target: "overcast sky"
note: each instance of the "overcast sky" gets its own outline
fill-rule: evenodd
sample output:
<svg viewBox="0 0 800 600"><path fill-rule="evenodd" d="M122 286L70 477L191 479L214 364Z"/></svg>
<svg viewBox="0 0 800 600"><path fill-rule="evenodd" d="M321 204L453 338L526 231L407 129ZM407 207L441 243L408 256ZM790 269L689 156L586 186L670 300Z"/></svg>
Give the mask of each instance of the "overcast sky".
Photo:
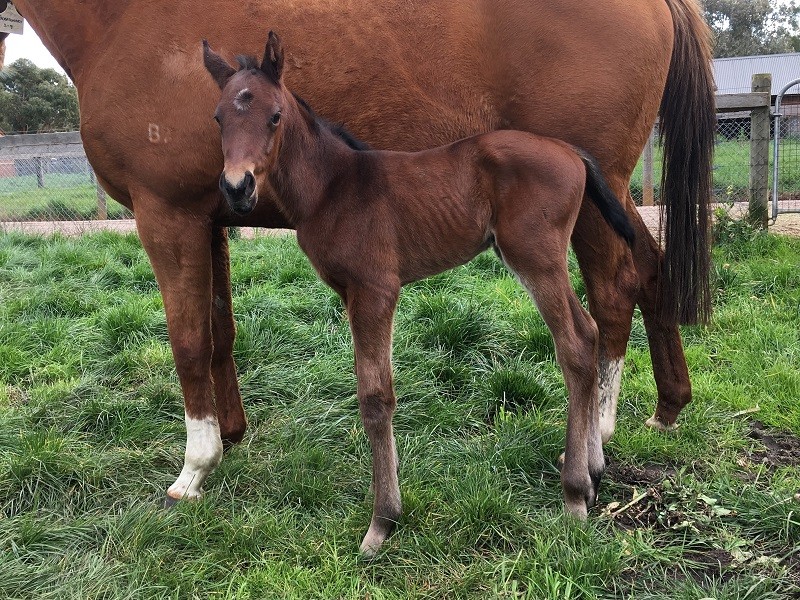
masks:
<svg viewBox="0 0 800 600"><path fill-rule="evenodd" d="M26 58L30 60L38 66L44 68L54 68L63 74L63 71L42 44L39 38L29 25L25 22L23 35L13 34L9 35L6 40L6 48L5 63L10 64L20 58Z"/></svg>

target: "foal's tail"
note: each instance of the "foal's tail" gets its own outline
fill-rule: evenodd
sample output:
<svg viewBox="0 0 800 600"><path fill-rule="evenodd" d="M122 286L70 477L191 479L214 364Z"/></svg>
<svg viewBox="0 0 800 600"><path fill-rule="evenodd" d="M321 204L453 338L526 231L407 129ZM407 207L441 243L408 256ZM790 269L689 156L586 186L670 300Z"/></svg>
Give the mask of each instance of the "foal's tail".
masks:
<svg viewBox="0 0 800 600"><path fill-rule="evenodd" d="M616 233L622 237L630 247L634 247L635 235L634 229L621 202L609 186L596 159L583 149L574 148L578 155L584 163L586 171L586 193L599 209L603 217Z"/></svg>

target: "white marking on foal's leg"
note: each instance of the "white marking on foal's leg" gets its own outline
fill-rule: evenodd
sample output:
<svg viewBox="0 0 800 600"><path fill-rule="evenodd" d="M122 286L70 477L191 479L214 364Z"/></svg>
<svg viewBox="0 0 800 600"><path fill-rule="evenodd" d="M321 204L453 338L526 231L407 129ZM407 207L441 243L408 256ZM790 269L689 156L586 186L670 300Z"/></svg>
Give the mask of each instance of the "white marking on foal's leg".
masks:
<svg viewBox="0 0 800 600"><path fill-rule="evenodd" d="M624 362L623 358L608 360L600 359L598 368L599 404L599 418L602 443L606 444L613 434L615 429L618 399Z"/></svg>
<svg viewBox="0 0 800 600"><path fill-rule="evenodd" d="M167 495L174 499L199 499L202 495L202 485L207 477L219 464L221 460L223 449L218 422L214 415L197 420L187 416L185 417L187 437L184 466L178 478L168 490Z"/></svg>

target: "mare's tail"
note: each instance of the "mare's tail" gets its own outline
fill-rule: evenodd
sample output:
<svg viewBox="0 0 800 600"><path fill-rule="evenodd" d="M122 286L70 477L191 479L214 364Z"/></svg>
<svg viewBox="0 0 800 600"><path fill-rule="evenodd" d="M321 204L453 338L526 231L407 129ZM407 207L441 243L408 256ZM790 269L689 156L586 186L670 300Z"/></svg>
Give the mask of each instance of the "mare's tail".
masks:
<svg viewBox="0 0 800 600"><path fill-rule="evenodd" d="M716 126L714 84L710 45L710 31L703 18L699 3L694 0L666 0L673 19L674 37L671 62L660 107L660 129L663 141L662 201L667 209L664 224L665 252L662 267L659 272L659 297L657 310L665 323L695 324L708 322L711 314L711 296L709 284L710 246L708 207L712 194L711 176Z"/></svg>
<svg viewBox="0 0 800 600"><path fill-rule="evenodd" d="M583 149L574 148L585 165L586 173L586 193L599 209L603 217L616 233L622 237L630 247L634 246L635 234L634 229L621 202L610 188L596 159Z"/></svg>

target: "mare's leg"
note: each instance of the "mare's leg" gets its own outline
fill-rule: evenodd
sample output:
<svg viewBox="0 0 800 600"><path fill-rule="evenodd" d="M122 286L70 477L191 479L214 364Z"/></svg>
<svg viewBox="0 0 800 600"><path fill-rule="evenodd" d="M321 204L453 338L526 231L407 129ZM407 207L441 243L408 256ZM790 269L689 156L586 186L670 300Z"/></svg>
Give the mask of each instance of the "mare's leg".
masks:
<svg viewBox="0 0 800 600"><path fill-rule="evenodd" d="M646 424L663 430L673 427L679 413L691 400L691 384L677 323L665 321L657 309L658 287L657 273L663 254L638 213L625 183L615 178L609 178L609 183L619 198L624 198L627 213L636 231L636 243L631 258L622 241L613 234L591 202L585 200L572 237L573 245L586 284L590 311L597 323L600 333L600 353L598 365L600 380L600 426L604 443L612 436L616 421L617 401L625 351L629 334L634 302L640 306L647 333L658 397L654 416Z"/></svg>
<svg viewBox="0 0 800 600"><path fill-rule="evenodd" d="M136 220L138 233L151 261L163 298L171 346L184 398L187 437L184 465L179 477L168 490L168 503L184 498L199 498L202 494L202 484L219 463L222 455L220 431L212 395L211 367L212 353L211 312L212 275L211 256L211 228L209 222L201 218L187 217L184 212L149 194L143 193L136 197Z"/></svg>
<svg viewBox="0 0 800 600"><path fill-rule="evenodd" d="M663 253L639 215L634 209L635 215L631 214L632 221L636 229L636 245L633 256L642 285L637 299L642 315L647 334L658 395L657 405L653 416L645 424L658 429L665 430L674 428L679 413L692 400L692 389L681 337L677 324L673 321L665 321L661 312L657 309L658 299L658 268L663 258Z"/></svg>
<svg viewBox="0 0 800 600"><path fill-rule="evenodd" d="M212 231L211 250L212 272L212 291L211 320L213 344L211 371L215 395L215 401L222 442L226 448L242 440L247 424L238 384L237 375L232 353L235 335L235 326L232 308L230 273L230 264L227 227L214 227Z"/></svg>
<svg viewBox="0 0 800 600"><path fill-rule="evenodd" d="M599 430L597 424L598 380L597 374L598 334L594 321L582 307L571 287L566 264L567 238L565 233L554 230L546 230L522 219L498 221L496 232L496 242L505 263L514 271L533 298L543 318L553 334L557 358L562 370L569 395L565 453L561 476L566 508L571 514L584 519L588 510L595 502L600 480L605 467Z"/></svg>
<svg viewBox="0 0 800 600"><path fill-rule="evenodd" d="M354 289L348 288L346 295L348 313L354 344L357 380L357 393L362 421L369 439L372 452L373 513L370 526L359 548L365 557L373 557L391 533L401 513L401 502L397 469L397 455L392 426L392 419L396 404L392 380L391 354L392 332L392 322L399 292L399 284L386 288Z"/></svg>

